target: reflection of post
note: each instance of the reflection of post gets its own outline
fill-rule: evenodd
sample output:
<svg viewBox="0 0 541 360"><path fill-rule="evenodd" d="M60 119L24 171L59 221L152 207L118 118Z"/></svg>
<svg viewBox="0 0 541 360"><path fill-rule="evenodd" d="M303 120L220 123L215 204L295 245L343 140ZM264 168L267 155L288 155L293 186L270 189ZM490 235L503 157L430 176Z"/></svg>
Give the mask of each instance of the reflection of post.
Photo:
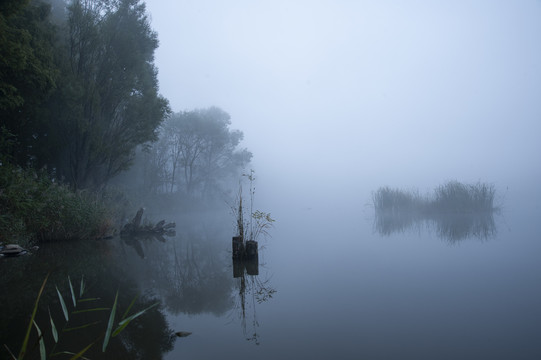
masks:
<svg viewBox="0 0 541 360"><path fill-rule="evenodd" d="M241 260L233 259L233 278L239 278L243 277L246 271L246 275L259 275L258 264L258 257L256 254L256 257L251 259L245 260Z"/></svg>
<svg viewBox="0 0 541 360"><path fill-rule="evenodd" d="M233 277L236 278L242 277L244 274L244 265L243 261L238 260L234 260L233 263Z"/></svg>
<svg viewBox="0 0 541 360"><path fill-rule="evenodd" d="M246 273L249 275L259 275L258 266L258 257L256 253L255 257L245 261L244 264L246 269Z"/></svg>

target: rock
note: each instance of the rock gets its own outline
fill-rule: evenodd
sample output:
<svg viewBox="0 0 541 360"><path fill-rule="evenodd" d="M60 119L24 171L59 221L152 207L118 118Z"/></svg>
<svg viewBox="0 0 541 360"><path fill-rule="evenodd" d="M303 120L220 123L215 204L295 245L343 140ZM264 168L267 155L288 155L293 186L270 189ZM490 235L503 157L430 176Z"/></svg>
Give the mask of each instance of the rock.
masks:
<svg viewBox="0 0 541 360"><path fill-rule="evenodd" d="M186 337L192 334L191 332L179 331L174 333L176 334L175 335L179 337Z"/></svg>
<svg viewBox="0 0 541 360"><path fill-rule="evenodd" d="M20 246L21 245L13 244L7 244L0 250L0 254L6 256L17 256L26 254L28 251Z"/></svg>

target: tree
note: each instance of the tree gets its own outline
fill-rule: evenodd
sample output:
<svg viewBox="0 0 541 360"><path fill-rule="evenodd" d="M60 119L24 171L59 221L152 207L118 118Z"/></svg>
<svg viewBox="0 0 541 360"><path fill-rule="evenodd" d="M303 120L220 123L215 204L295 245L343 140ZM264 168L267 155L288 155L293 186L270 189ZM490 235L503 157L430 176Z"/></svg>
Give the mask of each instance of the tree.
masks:
<svg viewBox="0 0 541 360"><path fill-rule="evenodd" d="M5 0L0 5L0 116L2 123L10 133L16 136L18 146L12 147L14 161L24 165L35 158L39 154L38 139L40 130L44 127L39 110L43 103L48 99L55 87L58 73L54 58L55 29L48 21L49 5L38 1Z"/></svg>
<svg viewBox="0 0 541 360"><path fill-rule="evenodd" d="M66 134L69 176L70 181L76 188L102 186L109 179L130 165L138 145L157 139L157 128L169 112L168 101L158 94L157 72L153 62L153 54L158 45L157 35L150 27L145 11L145 5L136 0L107 1L103 0L75 0L68 7L68 55L67 68L71 93L63 96L72 104L72 110L63 118L62 130Z"/></svg>
<svg viewBox="0 0 541 360"><path fill-rule="evenodd" d="M247 149L236 149L244 137L241 131L228 129L231 123L229 114L215 106L210 108L176 113L166 120L161 134L160 145L154 149L157 159L164 158L160 154L166 153L168 161L165 165L169 171L168 182L169 180L168 192L182 189L188 194L192 195L198 192L202 194L208 194L214 190L219 189L225 180L235 174L250 161L252 155Z"/></svg>

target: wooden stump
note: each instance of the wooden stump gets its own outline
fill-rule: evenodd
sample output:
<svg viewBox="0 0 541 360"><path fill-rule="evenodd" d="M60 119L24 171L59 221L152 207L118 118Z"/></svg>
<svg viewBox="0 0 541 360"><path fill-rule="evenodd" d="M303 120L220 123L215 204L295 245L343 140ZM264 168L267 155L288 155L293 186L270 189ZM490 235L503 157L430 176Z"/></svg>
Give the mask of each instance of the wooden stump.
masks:
<svg viewBox="0 0 541 360"><path fill-rule="evenodd" d="M253 259L258 257L258 244L257 242L253 240L250 240L246 242L245 258L248 259Z"/></svg>
<svg viewBox="0 0 541 360"><path fill-rule="evenodd" d="M242 259L244 256L245 250L243 241L242 236L236 236L232 238L232 255L233 259Z"/></svg>

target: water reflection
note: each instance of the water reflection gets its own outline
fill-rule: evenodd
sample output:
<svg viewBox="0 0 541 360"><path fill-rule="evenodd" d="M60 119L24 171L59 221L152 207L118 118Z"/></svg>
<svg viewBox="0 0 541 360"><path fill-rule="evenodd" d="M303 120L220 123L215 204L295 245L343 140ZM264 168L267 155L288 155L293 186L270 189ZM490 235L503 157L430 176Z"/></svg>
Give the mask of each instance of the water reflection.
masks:
<svg viewBox="0 0 541 360"><path fill-rule="evenodd" d="M260 345L260 338L258 333L258 329L260 325L257 317L256 304L260 304L271 299L276 290L271 286L269 278L263 279L259 277L259 258L257 257L246 260L233 260L233 276L236 280L236 288L238 292L234 308L234 311L240 320L241 326L246 340L253 341L256 345Z"/></svg>
<svg viewBox="0 0 541 360"><path fill-rule="evenodd" d="M101 349L101 342L95 340L103 336L109 316L109 311L73 313L68 281L69 275L78 290L80 279L84 278L87 290L86 298L98 298L87 306L110 308L118 291L118 312L124 313L133 299L137 298L131 312L141 310L159 301L155 295L142 292L136 281L130 276L129 271L113 261L117 254L111 241L76 242L55 243L42 246L36 254L24 258L10 259L15 261L4 262L0 268L0 276L3 280L0 295L3 311L0 317L0 331L2 344L7 344L13 352L17 353L22 343L29 316L41 284L47 273L50 275L39 304L36 320L44 334L46 352L63 351L78 352L90 344L95 343L84 355L89 358L140 359L161 359L162 355L173 348L173 331L169 328L162 306L153 308L135 320L117 337L111 340L105 354ZM63 295L71 314L68 322L65 320L56 290L56 286ZM37 341L36 334L32 332L30 358L39 358L39 348L33 346ZM49 310L58 329L59 337L58 344L53 339L49 316ZM61 330L90 323L95 324L81 330L66 332ZM77 310L85 309L85 304L81 303L77 305Z"/></svg>
<svg viewBox="0 0 541 360"><path fill-rule="evenodd" d="M423 214L416 212L398 212L389 213L376 211L374 225L377 232L381 235L387 236L392 234L411 230L420 232L423 229L434 230L438 237L450 243L455 243L470 238L481 240L488 240L494 238L497 233L493 212L470 213L458 214Z"/></svg>

